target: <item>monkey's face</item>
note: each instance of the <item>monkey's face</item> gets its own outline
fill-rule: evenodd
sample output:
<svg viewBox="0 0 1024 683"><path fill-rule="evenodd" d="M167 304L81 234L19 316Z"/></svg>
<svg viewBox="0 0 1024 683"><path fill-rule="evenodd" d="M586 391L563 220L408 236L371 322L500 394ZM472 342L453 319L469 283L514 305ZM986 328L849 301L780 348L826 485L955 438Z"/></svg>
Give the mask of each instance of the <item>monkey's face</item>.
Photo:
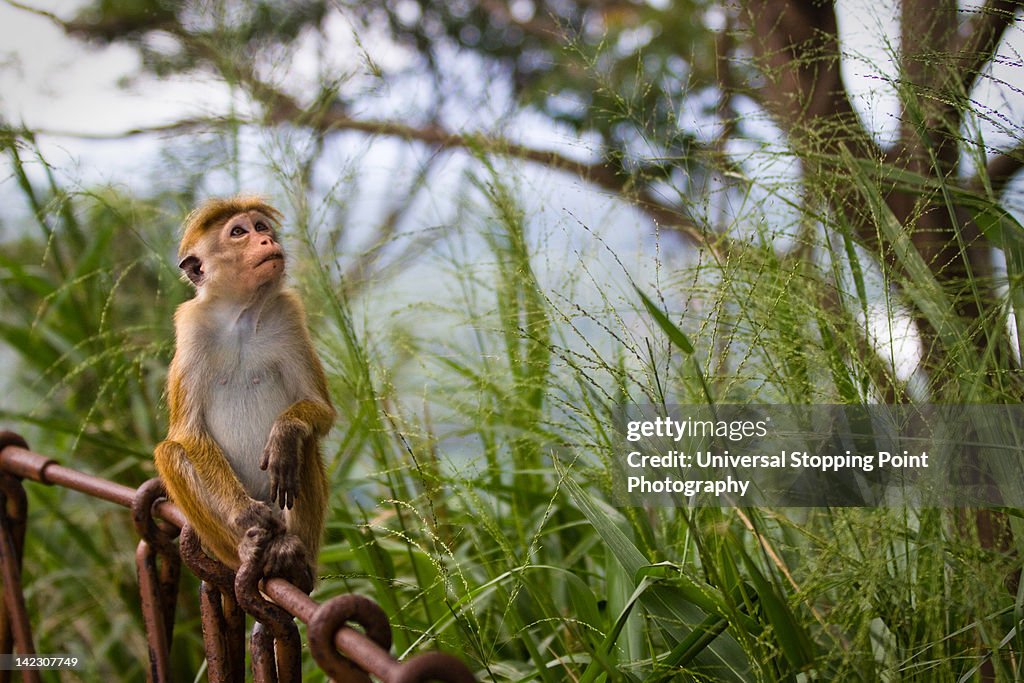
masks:
<svg viewBox="0 0 1024 683"><path fill-rule="evenodd" d="M282 282L285 268L284 253L277 239L275 223L265 215L256 210L235 214L218 226L214 226L197 244L192 253L182 260L180 267L200 291L212 291L216 296L247 299L262 288Z"/></svg>

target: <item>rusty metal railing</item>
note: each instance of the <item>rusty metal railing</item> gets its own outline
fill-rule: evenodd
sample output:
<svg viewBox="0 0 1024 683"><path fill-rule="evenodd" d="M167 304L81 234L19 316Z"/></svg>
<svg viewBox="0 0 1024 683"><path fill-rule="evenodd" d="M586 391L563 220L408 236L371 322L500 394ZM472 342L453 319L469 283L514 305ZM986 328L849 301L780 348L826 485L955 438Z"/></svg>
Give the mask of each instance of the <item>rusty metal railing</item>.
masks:
<svg viewBox="0 0 1024 683"><path fill-rule="evenodd" d="M167 499L160 480L154 478L135 489L71 469L32 451L18 434L0 431L0 580L3 584L3 603L0 612L0 653L36 654L21 583L22 560L27 526L27 499L21 481L25 479L68 488L130 508L133 521L141 538L135 555L149 652L148 681L158 682L170 679L170 655L181 560L201 579L200 609L209 680L215 683L244 681L245 614L255 617L250 646L254 678L259 683L289 683L301 679L300 643L295 617L307 625L308 648L317 664L338 683L369 683L369 673L385 683L470 683L477 680L463 662L454 656L436 652L420 654L400 663L390 655L391 627L385 612L369 598L352 594L333 597L320 605L293 584L279 578L265 580L244 568L236 573L206 554L178 507ZM24 683L40 681L38 671L24 668L21 672ZM0 683L8 683L12 672L0 670ZM362 627L362 632L349 626L350 622Z"/></svg>

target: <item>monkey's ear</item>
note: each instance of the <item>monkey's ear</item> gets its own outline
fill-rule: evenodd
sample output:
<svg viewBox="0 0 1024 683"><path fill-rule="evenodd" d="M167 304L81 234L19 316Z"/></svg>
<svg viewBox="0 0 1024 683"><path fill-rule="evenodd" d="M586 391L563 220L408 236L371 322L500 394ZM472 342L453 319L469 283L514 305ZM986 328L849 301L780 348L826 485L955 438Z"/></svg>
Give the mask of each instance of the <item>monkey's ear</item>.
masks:
<svg viewBox="0 0 1024 683"><path fill-rule="evenodd" d="M193 255L189 255L179 262L178 266L188 278L194 286L199 287L204 275L202 268L202 264L199 258Z"/></svg>

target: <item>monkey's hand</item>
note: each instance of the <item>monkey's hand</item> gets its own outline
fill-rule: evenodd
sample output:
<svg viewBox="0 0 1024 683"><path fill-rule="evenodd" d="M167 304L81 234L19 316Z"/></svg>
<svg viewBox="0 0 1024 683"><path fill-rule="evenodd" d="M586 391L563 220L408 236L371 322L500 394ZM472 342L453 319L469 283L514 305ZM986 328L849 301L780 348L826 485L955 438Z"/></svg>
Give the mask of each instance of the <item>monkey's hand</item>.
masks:
<svg viewBox="0 0 1024 683"><path fill-rule="evenodd" d="M308 428L302 423L290 420L278 420L273 427L262 455L260 469L268 471L270 487L270 501L277 504L282 509L292 509L299 490L301 478L300 466L302 459L301 455L308 435Z"/></svg>
<svg viewBox="0 0 1024 683"><path fill-rule="evenodd" d="M238 552L242 565L255 564L263 577L282 577L308 594L312 589L314 584L313 566L306 548L298 536L287 531L282 519L265 504L255 503L238 516L235 523L246 530L239 545Z"/></svg>

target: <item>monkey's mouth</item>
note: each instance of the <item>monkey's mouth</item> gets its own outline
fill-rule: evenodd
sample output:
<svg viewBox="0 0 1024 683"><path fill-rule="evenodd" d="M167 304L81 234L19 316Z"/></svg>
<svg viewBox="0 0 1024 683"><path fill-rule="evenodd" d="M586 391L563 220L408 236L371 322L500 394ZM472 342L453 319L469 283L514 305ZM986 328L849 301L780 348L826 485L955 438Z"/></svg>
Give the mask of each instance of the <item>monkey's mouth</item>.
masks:
<svg viewBox="0 0 1024 683"><path fill-rule="evenodd" d="M260 260L256 265L256 268L270 261L278 260L283 261L285 257L280 253L272 253Z"/></svg>

